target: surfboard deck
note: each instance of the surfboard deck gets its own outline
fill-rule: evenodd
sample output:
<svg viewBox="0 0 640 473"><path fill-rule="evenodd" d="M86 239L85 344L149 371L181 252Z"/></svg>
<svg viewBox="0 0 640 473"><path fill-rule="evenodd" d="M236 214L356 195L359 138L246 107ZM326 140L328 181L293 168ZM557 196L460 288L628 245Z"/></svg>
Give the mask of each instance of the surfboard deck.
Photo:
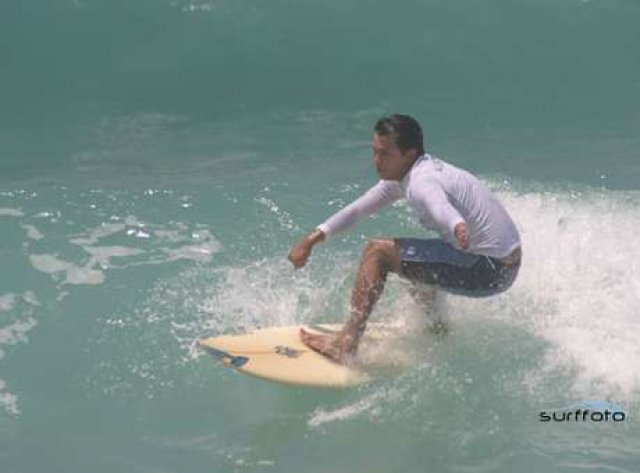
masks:
<svg viewBox="0 0 640 473"><path fill-rule="evenodd" d="M239 335L227 335L197 340L198 345L223 365L243 373L276 382L300 386L341 388L362 384L386 373L399 370L411 362L404 357L399 345L402 339L401 330L396 326L378 323L370 323L367 327L353 364L348 367L334 362L314 351L302 343L299 334L301 326L310 332L323 333L335 333L343 327L339 324L300 325L266 328Z"/></svg>

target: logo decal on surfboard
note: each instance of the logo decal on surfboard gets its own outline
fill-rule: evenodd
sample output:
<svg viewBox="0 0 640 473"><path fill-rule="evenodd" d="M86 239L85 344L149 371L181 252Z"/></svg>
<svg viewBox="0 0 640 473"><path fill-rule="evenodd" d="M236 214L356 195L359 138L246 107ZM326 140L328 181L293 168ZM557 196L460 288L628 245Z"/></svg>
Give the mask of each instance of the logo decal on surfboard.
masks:
<svg viewBox="0 0 640 473"><path fill-rule="evenodd" d="M287 346L282 345L278 345L275 349L275 353L284 356L291 358L296 358L300 356L301 352Z"/></svg>
<svg viewBox="0 0 640 473"><path fill-rule="evenodd" d="M221 364L225 366L230 366L234 368L240 368L246 364L249 360L249 357L239 356L234 356L221 350L216 349L205 345L201 345L201 347L215 358L220 361Z"/></svg>

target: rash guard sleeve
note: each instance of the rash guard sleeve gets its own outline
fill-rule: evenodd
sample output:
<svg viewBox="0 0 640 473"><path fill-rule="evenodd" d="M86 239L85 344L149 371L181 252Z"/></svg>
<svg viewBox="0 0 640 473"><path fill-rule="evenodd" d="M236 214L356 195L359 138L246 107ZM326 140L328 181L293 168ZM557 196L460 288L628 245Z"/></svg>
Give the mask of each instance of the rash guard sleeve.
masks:
<svg viewBox="0 0 640 473"><path fill-rule="evenodd" d="M392 203L402 197L402 191L399 186L395 182L384 180L380 180L377 184L372 187L365 193L357 199L345 207L334 214L324 222L316 227L324 233L326 237L345 231L353 226L359 221L365 217L374 213L383 207Z"/></svg>
<svg viewBox="0 0 640 473"><path fill-rule="evenodd" d="M421 186L411 190L415 198L421 203L427 218L435 229L444 240L449 242L457 247L458 245L455 235L455 226L460 223L465 223L464 219L455 207L452 205L440 183L430 178L428 185Z"/></svg>

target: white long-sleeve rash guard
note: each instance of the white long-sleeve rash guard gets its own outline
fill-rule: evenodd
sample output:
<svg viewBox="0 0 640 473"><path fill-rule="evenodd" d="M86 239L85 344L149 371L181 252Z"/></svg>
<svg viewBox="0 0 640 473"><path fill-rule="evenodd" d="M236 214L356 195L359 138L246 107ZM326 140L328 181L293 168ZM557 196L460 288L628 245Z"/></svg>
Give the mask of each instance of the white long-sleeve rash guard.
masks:
<svg viewBox="0 0 640 473"><path fill-rule="evenodd" d="M381 180L356 200L333 215L317 227L327 237L346 230L363 218L404 197L408 202L422 226L429 230L436 230L443 240L460 249L454 234L456 224L464 222L467 226L469 233L469 247L467 252L499 258L505 257L520 245L520 238L516 226L505 209L492 193L474 176L468 172L427 154L418 158L410 170L401 181Z"/></svg>

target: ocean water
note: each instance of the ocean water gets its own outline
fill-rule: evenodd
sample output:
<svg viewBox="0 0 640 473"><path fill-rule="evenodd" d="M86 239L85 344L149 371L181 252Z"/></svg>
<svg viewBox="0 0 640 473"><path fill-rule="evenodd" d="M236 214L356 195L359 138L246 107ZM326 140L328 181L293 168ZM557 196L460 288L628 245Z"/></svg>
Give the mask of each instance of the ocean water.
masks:
<svg viewBox="0 0 640 473"><path fill-rule="evenodd" d="M640 27L640 4L634 0L408 0L404 1L110 0L6 0L0 4L0 471L4 473L157 472L540 472L636 472L640 459L640 259ZM504 202L522 232L524 260L518 281L508 292L490 299L444 298L438 309L451 327L446 337L418 336L413 367L358 388L339 391L298 389L257 380L222 368L193 347L195 338L273 325L342 320L363 244L376 235L424 236L405 205L393 206L349 232L316 247L308 267L295 272L285 257L296 240L377 181L370 155L371 128L379 116L396 112L413 114L423 125L429 151L480 176ZM371 320L391 320L419 327L424 317L393 275ZM541 422L540 411L568 411L587 402L590 406L615 404L626 413L624 422Z"/></svg>

